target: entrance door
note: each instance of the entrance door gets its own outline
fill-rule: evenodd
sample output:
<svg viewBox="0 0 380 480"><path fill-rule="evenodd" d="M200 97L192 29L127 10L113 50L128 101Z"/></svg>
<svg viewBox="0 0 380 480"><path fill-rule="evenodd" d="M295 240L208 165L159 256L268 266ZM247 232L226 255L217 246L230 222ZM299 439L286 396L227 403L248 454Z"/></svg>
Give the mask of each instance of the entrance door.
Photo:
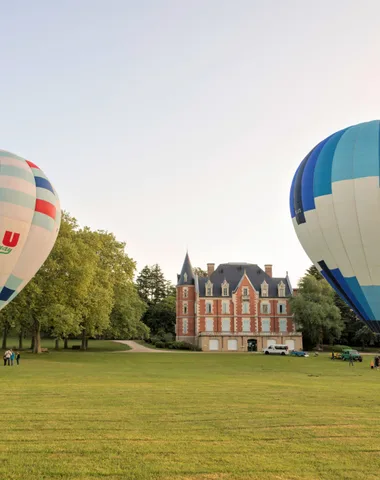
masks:
<svg viewBox="0 0 380 480"><path fill-rule="evenodd" d="M209 342L209 350L212 351L218 351L219 349L219 340L217 339L210 339Z"/></svg>
<svg viewBox="0 0 380 480"><path fill-rule="evenodd" d="M294 340L286 340L285 343L289 347L289 351L291 351L295 349L295 344Z"/></svg>
<svg viewBox="0 0 380 480"><path fill-rule="evenodd" d="M257 340L255 339L248 339L247 344L249 353L250 352L256 352L257 350Z"/></svg>

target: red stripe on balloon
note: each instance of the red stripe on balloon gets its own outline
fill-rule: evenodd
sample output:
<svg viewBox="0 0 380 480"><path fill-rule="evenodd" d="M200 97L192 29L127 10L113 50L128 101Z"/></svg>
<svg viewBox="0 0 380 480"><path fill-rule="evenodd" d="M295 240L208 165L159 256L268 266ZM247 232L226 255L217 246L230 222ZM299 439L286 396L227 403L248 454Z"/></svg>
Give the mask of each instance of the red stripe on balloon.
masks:
<svg viewBox="0 0 380 480"><path fill-rule="evenodd" d="M46 200L36 199L35 211L46 215L50 217L55 220L56 214L56 208L54 205L49 202L45 201Z"/></svg>
<svg viewBox="0 0 380 480"><path fill-rule="evenodd" d="M26 163L32 168L40 169L39 168L39 167L32 162L27 160L26 159Z"/></svg>

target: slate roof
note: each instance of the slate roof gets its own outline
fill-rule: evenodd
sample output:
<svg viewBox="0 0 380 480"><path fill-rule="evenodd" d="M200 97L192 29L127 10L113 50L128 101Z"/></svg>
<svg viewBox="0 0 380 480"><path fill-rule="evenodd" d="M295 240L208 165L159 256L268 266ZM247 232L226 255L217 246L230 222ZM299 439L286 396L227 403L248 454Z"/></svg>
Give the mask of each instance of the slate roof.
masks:
<svg viewBox="0 0 380 480"><path fill-rule="evenodd" d="M204 278L199 276L197 280L199 287L199 293L200 297L205 297L205 286L208 280L210 279L213 285L213 297L222 297L222 284L226 279L229 284L229 296L231 297L233 292L237 287L245 272L255 289L261 294L261 285L265 279L268 285L268 297L277 297L278 293L277 286L282 281L285 285L285 296L292 296L292 288L288 276L281 278L272 278L256 264L240 263L226 263L224 264L220 264L210 277Z"/></svg>
<svg viewBox="0 0 380 480"><path fill-rule="evenodd" d="M177 285L194 285L195 281L195 279L192 267L188 253L186 253L186 255L180 275L177 275L177 281L178 279ZM185 282L185 273L187 274L187 278Z"/></svg>

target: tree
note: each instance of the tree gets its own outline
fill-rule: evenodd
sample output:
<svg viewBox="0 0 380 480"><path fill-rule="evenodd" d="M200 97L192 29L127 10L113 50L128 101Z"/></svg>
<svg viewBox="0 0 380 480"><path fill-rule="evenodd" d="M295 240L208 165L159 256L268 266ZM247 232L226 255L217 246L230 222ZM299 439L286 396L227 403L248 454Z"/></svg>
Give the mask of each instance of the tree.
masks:
<svg viewBox="0 0 380 480"><path fill-rule="evenodd" d="M135 338L144 339L149 338L149 327L142 322L141 319L147 307L140 297L135 286L132 282L123 284L119 284L115 286L114 304L110 316L110 324L106 335L115 338Z"/></svg>
<svg viewBox="0 0 380 480"><path fill-rule="evenodd" d="M99 335L110 327L110 317L114 304L115 291L116 287L132 282L135 267L135 263L125 252L125 244L116 240L115 236L111 233L103 231L92 232L88 227L79 232L80 237L91 247L97 258L96 269L87 298L84 303L84 308L82 314L81 326L82 334L82 350L87 349L87 342L89 336Z"/></svg>
<svg viewBox="0 0 380 480"><path fill-rule="evenodd" d="M314 266L316 265L312 265L306 272L306 275L311 276L312 276L318 281L323 279L323 277L316 267Z"/></svg>
<svg viewBox="0 0 380 480"><path fill-rule="evenodd" d="M362 325L362 327L358 330L356 332L354 336L354 340L360 343L363 348L369 345L374 345L379 339L379 334L377 334L371 331L366 325Z"/></svg>
<svg viewBox="0 0 380 480"><path fill-rule="evenodd" d="M138 292L143 300L147 305L155 305L166 297L172 285L166 280L162 271L159 265L156 264L152 266L145 266L141 271L136 280Z"/></svg>
<svg viewBox="0 0 380 480"><path fill-rule="evenodd" d="M197 267L193 268L193 270L194 274L198 275L200 277L205 277L205 279L208 275L206 271L199 267Z"/></svg>
<svg viewBox="0 0 380 480"><path fill-rule="evenodd" d="M302 279L299 286L298 294L290 300L292 309L297 327L302 331L304 338L304 342L313 345L322 345L325 338L329 343L339 338L344 326L339 310L334 303L334 291L324 279L318 280L312 275L305 275Z"/></svg>
<svg viewBox="0 0 380 480"><path fill-rule="evenodd" d="M150 307L144 317L144 322L150 329L152 334L157 335L163 335L164 333L168 333L175 334L176 310L176 296L168 296L162 300L158 303Z"/></svg>

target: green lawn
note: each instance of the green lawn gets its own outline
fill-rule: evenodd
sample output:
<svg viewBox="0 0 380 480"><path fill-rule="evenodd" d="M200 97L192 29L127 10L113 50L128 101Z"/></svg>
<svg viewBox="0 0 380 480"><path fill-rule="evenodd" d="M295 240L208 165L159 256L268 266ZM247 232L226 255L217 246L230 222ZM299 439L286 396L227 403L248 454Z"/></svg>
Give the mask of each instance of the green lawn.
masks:
<svg viewBox="0 0 380 480"><path fill-rule="evenodd" d="M91 338L88 342L88 352L98 352L117 351L121 351L130 350L129 346L107 340L91 340ZM51 350L55 349L55 340L50 338L42 338L41 343L42 347ZM18 339L15 337L9 337L7 340L7 347L18 351ZM69 349L64 352L68 352L66 353L73 351L71 347L75 345L80 346L81 344L81 340L69 340ZM23 350L27 350L30 349L31 343L31 339L24 339L23 344ZM60 343L60 348L63 352L63 340Z"/></svg>
<svg viewBox="0 0 380 480"><path fill-rule="evenodd" d="M370 357L350 368L347 362L332 361L326 356L303 358L287 358L244 354L75 352L53 352L38 357L24 353L20 367L3 367L0 371L1 391L3 395L0 419L0 479L6 480L77 479L150 479L213 480L239 479L280 480L305 479L378 480L380 476L380 445L378 437L380 422L380 371L370 371Z"/></svg>

